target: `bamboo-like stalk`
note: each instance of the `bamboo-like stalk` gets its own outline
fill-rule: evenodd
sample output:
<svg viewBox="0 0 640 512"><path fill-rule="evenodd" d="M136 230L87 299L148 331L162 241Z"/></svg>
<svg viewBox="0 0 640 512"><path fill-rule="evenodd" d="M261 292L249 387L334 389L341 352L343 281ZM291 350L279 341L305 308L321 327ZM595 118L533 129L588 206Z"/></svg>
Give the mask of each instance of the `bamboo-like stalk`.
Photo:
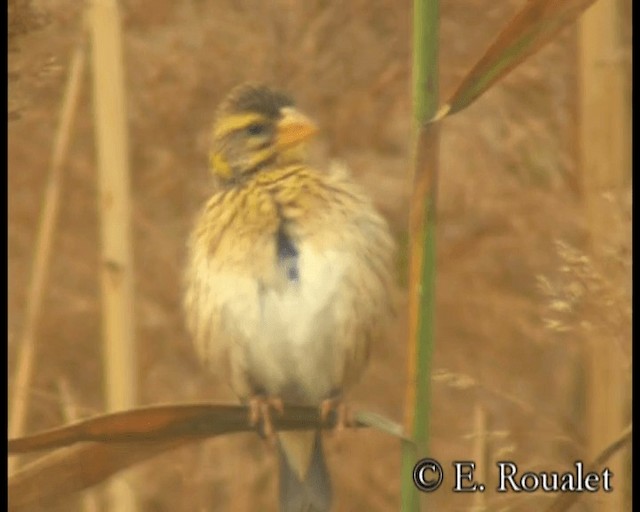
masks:
<svg viewBox="0 0 640 512"><path fill-rule="evenodd" d="M620 37L617 0L601 0L584 14L579 25L579 50L580 54L579 77L580 96L579 109L580 159L585 207L590 230L591 255L598 260L603 255L612 221L610 205L604 194L618 191L630 182L630 169L628 160L630 136L630 108L625 99L625 74ZM586 422L590 457L594 456L601 447L607 445L625 426L630 393L626 379L622 354L605 339L594 334L585 348L585 359L587 367L587 399ZM618 476L614 492L600 496L597 510L616 512L626 510L625 497L629 471L623 464L623 454L618 454L610 461L610 470Z"/></svg>
<svg viewBox="0 0 640 512"><path fill-rule="evenodd" d="M101 254L102 316L104 355L104 372L107 409L113 411L131 408L136 404L136 379L137 368L134 315L133 263L131 241L131 206L129 186L128 139L122 42L118 4L116 0L93 0L90 5L89 16L92 41L95 127L99 177L99 208L101 223ZM126 512L135 510L135 495L122 478L114 481L110 489L110 509Z"/></svg>
<svg viewBox="0 0 640 512"><path fill-rule="evenodd" d="M68 381L62 377L58 382L58 390L60 395L60 399L62 407L63 417L67 423L74 423L78 418L78 409L72 395ZM81 500L82 504L82 508L84 512L98 512L100 509L96 494L96 493L90 490L84 493Z"/></svg>
<svg viewBox="0 0 640 512"><path fill-rule="evenodd" d="M408 370L405 428L416 444L405 443L403 450L402 473L402 511L420 510L417 491L413 484L412 471L416 460L427 455L430 406L431 402L431 362L433 347L435 296L435 248L438 151L439 147L439 124L425 124L435 114L438 104L438 46L439 0L414 0L413 23L413 95L415 130L416 135L414 183L411 205L409 230L410 238Z"/></svg>
<svg viewBox="0 0 640 512"><path fill-rule="evenodd" d="M474 409L473 454L473 460L477 465L474 477L475 481L482 482L485 488L489 488L489 475L487 469L489 464L488 451L489 453L488 438L488 430L487 426L488 422L486 407L478 400L475 405ZM487 509L487 496L485 492L476 492L474 495L474 504L473 508L474 512L485 512Z"/></svg>
<svg viewBox="0 0 640 512"><path fill-rule="evenodd" d="M86 63L85 39L83 34L78 46L74 49L62 105L59 124L54 142L48 180L39 225L30 284L27 298L24 328L20 339L18 360L14 380L14 387L10 406L8 430L10 437L17 437L23 434L29 402L29 391L33 374L33 364L36 348L36 332L40 317L49 268L52 245L57 224L63 175L63 171L81 90L82 79ZM17 466L17 458L9 461L8 469L10 474Z"/></svg>

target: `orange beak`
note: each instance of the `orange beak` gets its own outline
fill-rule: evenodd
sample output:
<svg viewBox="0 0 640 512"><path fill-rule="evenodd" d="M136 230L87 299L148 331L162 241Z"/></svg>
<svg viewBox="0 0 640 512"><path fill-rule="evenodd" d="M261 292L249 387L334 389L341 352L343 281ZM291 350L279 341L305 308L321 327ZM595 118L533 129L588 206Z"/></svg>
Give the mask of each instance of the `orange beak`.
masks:
<svg viewBox="0 0 640 512"><path fill-rule="evenodd" d="M307 140L317 133L318 129L314 122L294 108L286 107L281 110L282 117L277 124L276 146L281 150L288 149L297 145Z"/></svg>

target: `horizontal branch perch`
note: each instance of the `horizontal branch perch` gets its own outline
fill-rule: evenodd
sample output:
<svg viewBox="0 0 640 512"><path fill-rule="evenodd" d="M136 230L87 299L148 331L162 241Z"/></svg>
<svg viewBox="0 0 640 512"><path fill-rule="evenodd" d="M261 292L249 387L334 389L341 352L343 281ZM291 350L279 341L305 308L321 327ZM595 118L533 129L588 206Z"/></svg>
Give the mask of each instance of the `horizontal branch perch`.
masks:
<svg viewBox="0 0 640 512"><path fill-rule="evenodd" d="M95 442L112 443L174 440L184 438L206 438L222 434L254 431L256 428L248 423L249 412L248 407L237 405L203 404L156 406L103 415L37 434L9 440L8 451L10 455L41 450L59 448L81 442ZM287 406L282 414L276 411L272 412L272 422L276 430L288 430L322 428L332 428L335 424L335 415L331 414L323 422L316 407L294 406ZM372 426L372 422L356 421L353 427Z"/></svg>
<svg viewBox="0 0 640 512"><path fill-rule="evenodd" d="M155 406L103 415L56 429L29 436L8 440L8 454L15 454L66 447L43 457L10 476L8 486L10 511L33 510L100 483L117 472L166 451L203 439L223 434L249 432L257 429L248 422L249 408L241 405L191 404ZM330 428L335 425L336 415L331 413L326 421L322 421L317 407L286 406L282 414L274 411L271 418L275 430ZM402 438L402 428L390 420L371 413L363 412L355 414L356 420L351 426L356 428L370 426Z"/></svg>

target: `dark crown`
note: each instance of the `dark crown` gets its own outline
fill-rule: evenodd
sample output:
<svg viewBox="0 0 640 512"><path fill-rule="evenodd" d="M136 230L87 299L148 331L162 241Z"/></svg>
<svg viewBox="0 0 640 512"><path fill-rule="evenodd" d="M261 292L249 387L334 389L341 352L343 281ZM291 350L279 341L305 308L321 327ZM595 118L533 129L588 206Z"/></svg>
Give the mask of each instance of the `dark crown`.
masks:
<svg viewBox="0 0 640 512"><path fill-rule="evenodd" d="M279 112L282 107L293 106L294 102L289 96L284 93L263 85L249 84L243 84L232 90L221 106L221 110L228 112L254 112L262 114L268 118L275 119L279 116Z"/></svg>

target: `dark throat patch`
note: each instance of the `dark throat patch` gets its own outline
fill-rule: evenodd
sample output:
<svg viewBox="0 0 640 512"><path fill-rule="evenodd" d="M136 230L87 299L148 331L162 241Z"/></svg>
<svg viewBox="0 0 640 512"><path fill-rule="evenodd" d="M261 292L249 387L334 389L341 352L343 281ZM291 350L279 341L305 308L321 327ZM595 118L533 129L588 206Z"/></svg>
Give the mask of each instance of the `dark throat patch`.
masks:
<svg viewBox="0 0 640 512"><path fill-rule="evenodd" d="M283 225L281 225L277 234L277 251L278 263L282 266L289 281L295 282L299 282L299 277L298 259L299 253L294 243L286 232Z"/></svg>

